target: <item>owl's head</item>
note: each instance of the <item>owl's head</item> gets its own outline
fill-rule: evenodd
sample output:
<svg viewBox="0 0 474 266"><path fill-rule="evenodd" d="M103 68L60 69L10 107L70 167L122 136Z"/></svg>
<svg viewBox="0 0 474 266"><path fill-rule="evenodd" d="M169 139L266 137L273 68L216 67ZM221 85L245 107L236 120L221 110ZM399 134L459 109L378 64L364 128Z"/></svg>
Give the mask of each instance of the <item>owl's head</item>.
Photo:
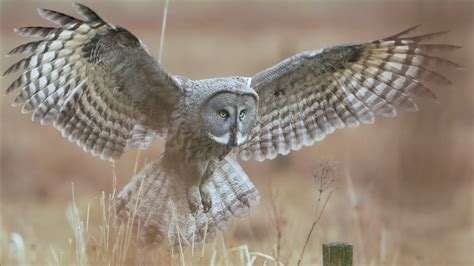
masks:
<svg viewBox="0 0 474 266"><path fill-rule="evenodd" d="M249 93L226 92L219 92L211 96L203 106L200 113L203 125L209 138L218 143L225 145L238 146L243 144L247 139L253 127L257 112L258 101L256 95Z"/></svg>

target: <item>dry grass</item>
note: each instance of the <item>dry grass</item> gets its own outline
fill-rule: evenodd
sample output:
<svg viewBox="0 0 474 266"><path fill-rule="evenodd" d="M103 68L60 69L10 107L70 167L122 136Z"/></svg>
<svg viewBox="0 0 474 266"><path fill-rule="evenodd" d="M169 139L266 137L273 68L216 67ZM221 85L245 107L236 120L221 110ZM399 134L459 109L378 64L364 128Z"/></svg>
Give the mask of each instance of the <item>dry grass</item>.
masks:
<svg viewBox="0 0 474 266"><path fill-rule="evenodd" d="M277 200L277 196L270 192L270 198L275 226L274 232L277 242L273 244L261 242L253 248L246 244L235 245L235 240L230 240L220 231L212 243L199 246L180 246L169 249L164 247L150 249L137 246L137 242L139 230L132 230L134 225L135 211L131 212L125 222L119 225L115 223L114 204L116 176L112 175L113 188L111 195L103 192L82 207L78 206L74 185L72 185L72 198L65 208L65 216L70 227L63 235L70 235L67 239L67 245L60 247L54 246L49 243L39 242L30 236L24 235L17 232L9 232L6 228L2 228L0 235L2 246L1 257L2 265L27 265L31 264L50 265L162 265L163 263L185 265L249 265L272 264L276 265L293 264L297 261L298 265L316 261L313 247L313 255L306 260L303 256L313 234L315 227L319 222L333 192L332 188L335 180L335 169L332 163L324 161L319 163L313 172L315 201L313 201L315 211L312 223L302 223L298 226L305 227L310 226L309 232L298 235L293 235L291 226L285 225L278 210L283 208ZM294 241L299 238L306 240L298 245L283 243L281 239L283 235L292 235ZM280 254L281 248L294 250L293 254ZM378 266L381 261L375 260L371 263ZM265 213L261 219L268 219L268 213ZM36 217L41 220L48 217ZM297 258L296 253L301 254ZM297 252L300 248L301 253Z"/></svg>
<svg viewBox="0 0 474 266"><path fill-rule="evenodd" d="M78 207L76 200L74 185L72 185L72 200L67 206L65 213L72 235L68 238L66 247L54 247L47 243L37 243L16 232L8 232L4 227L0 233L0 237L2 245L0 259L3 265L27 265L31 264L46 265L151 265L161 265L165 262L170 264L189 265L227 265L231 264L252 265L259 260L268 263L272 262L277 263L278 259L271 254L251 250L248 245L232 246L227 245L224 235L220 232L211 244L196 246L182 246L180 241L178 247L161 247L149 249L137 246L139 231L134 229L135 210L131 212L124 223L117 224L114 216L115 204L114 206L115 186L108 196L105 192L88 202L86 209ZM98 223L90 223L90 219L101 221ZM93 214L94 205L98 205L97 211ZM80 209L84 210L86 214L81 214ZM115 185L115 174L112 181Z"/></svg>
<svg viewBox="0 0 474 266"><path fill-rule="evenodd" d="M131 222L115 227L111 213L113 194L103 193L99 196L91 199L85 196L78 200L79 193L73 189L72 200L55 205L55 213L40 205L29 204L31 209L41 210L35 215L31 213L21 215L33 217L42 223L57 220L68 225L47 229L46 235L59 235L62 239L51 241L48 237L38 236L42 229L33 221L22 221L22 225L13 226L22 232L10 230L8 226L3 226L0 235L2 245L0 258L3 265L87 265L216 265L292 265L302 258L301 265L321 263L321 244L326 241L341 240L350 240L354 245L355 265L467 265L468 257L461 258L458 262L452 258L434 257L430 259L404 255L400 258L402 252L406 252L401 245L402 231L395 226L384 223L379 214L373 212L373 205L367 204L360 205L361 193L353 186L350 174L346 171L339 169L337 174L338 180L333 193L331 189L320 190L319 184L309 184L308 189L298 192L305 194L305 198L311 198L304 208L294 208L299 202L282 202L294 191L280 188L288 185L287 181L277 177L280 192L277 197L264 194L263 205L254 210L248 219L237 221L229 232L219 233L212 243L198 247L180 247L170 250L162 248L149 250L139 248L135 241L137 235L131 230ZM280 210L278 227L268 226L272 224L272 207L268 207L273 197L274 208ZM22 209L9 203L4 213L11 214ZM307 232L317 223L318 230ZM326 206L325 214L321 217L321 210ZM301 252L304 248L308 249L303 257ZM343 208L352 212L339 212ZM306 211L316 208L316 213ZM327 201L331 192L333 197ZM351 208L344 208L349 203Z"/></svg>

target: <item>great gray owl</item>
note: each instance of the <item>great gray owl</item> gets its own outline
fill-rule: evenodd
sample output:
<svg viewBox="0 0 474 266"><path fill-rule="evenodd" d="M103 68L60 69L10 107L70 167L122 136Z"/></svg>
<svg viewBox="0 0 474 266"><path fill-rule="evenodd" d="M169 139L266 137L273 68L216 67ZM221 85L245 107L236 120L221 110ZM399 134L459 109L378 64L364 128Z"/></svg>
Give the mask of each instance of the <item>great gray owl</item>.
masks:
<svg viewBox="0 0 474 266"><path fill-rule="evenodd" d="M247 215L251 207L259 203L259 193L236 159L263 161L311 145L340 128L373 123L375 115L394 117L397 110L416 111L417 107L410 95L435 98L434 94L423 84L427 80L449 85L449 80L427 68L436 65L458 67L454 62L427 54L433 50L448 51L458 46L421 43L443 32L406 37L415 27L386 38L360 44L342 45L298 54L251 77L226 77L203 80L192 80L179 76L169 76L146 49L140 40L124 28L107 23L89 8L75 3L74 9L82 16L82 20L51 10L39 9L39 14L47 20L56 23L58 27L24 27L15 30L21 35L40 37L44 39L18 46L8 54L27 53L32 54L8 68L4 75L23 69L24 73L7 88L7 92L21 89L13 104L23 106L22 112L33 112L33 120L45 124L51 123L67 138L88 152L103 159L115 160L120 157L126 147L147 148L157 137L166 139L165 151L154 161L146 166L119 194L116 201L116 212L119 218L135 217L134 222L140 225L140 239L144 244L161 243L197 243L212 239L216 228L223 229L228 227L233 216L241 217Z"/></svg>

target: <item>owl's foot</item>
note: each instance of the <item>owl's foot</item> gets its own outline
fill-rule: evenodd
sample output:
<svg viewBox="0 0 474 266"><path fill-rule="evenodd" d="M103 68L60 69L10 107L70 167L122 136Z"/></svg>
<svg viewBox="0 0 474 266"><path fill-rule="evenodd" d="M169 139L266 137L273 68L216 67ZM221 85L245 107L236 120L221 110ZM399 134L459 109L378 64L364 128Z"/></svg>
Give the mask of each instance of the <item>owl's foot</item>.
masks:
<svg viewBox="0 0 474 266"><path fill-rule="evenodd" d="M192 213L196 215L197 211L201 209L201 203L204 213L206 213L210 211L212 205L211 194L207 186L203 185L199 186L193 186L188 189L187 197L189 206Z"/></svg>
<svg viewBox="0 0 474 266"><path fill-rule="evenodd" d="M197 212L200 208L201 202L201 196L200 191L198 186L192 186L188 189L187 196L188 202L191 212L193 215L197 213Z"/></svg>
<svg viewBox="0 0 474 266"><path fill-rule="evenodd" d="M204 185L201 185L200 188L200 194L202 202L204 213L208 213L212 206L212 203L211 194L208 187Z"/></svg>

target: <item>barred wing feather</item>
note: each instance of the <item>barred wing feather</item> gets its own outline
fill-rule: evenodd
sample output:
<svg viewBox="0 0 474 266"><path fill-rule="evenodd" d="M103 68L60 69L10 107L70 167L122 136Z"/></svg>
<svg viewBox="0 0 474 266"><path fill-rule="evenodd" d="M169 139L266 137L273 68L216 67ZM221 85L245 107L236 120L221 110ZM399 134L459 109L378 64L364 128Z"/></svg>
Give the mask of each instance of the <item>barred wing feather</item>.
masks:
<svg viewBox="0 0 474 266"><path fill-rule="evenodd" d="M67 138L89 152L104 159L116 159L122 154L126 146L146 148L155 137L166 135L170 115L180 95L180 91L174 80L166 74L157 62L148 53L140 41L127 30L110 24L101 19L94 11L80 4L74 4L74 8L85 20L81 20L52 10L38 9L39 14L60 27L24 27L15 30L19 35L39 37L44 39L23 44L12 50L9 54L26 53L30 55L14 64L5 71L5 75L21 70L25 71L6 89L7 93L21 87L19 93L14 100L13 105L23 105L22 112L33 112L33 121L40 121L42 125L51 123Z"/></svg>
<svg viewBox="0 0 474 266"><path fill-rule="evenodd" d="M351 127L373 123L375 115L390 117L396 116L396 110L417 111L417 106L410 95L415 95L436 99L435 95L425 84L427 80L442 84L450 84L449 79L429 69L436 65L441 65L458 68L457 64L448 60L427 54L433 51L447 51L459 48L458 46L439 44L425 44L420 42L445 33L441 32L411 37L403 37L417 27L414 27L387 38L362 44L337 46L320 50L303 52L287 59L278 64L255 75L252 79L251 85L259 95L259 118L247 143L240 147L238 152L243 160L254 159L260 161L274 158L279 154L287 154L292 150L296 150L322 140L325 136L334 132L336 128Z"/></svg>

